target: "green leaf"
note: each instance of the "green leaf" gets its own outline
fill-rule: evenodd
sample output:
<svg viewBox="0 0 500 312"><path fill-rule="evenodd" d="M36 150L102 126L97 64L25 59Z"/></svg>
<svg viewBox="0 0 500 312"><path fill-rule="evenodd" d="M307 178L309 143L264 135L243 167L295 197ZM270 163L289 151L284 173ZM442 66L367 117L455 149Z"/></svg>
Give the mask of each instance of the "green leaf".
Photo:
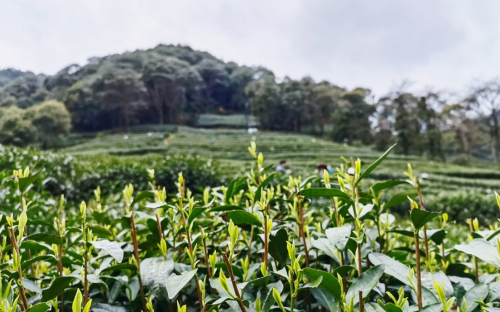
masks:
<svg viewBox="0 0 500 312"><path fill-rule="evenodd" d="M106 238L113 235L111 231L100 225L88 225L88 229L89 227L95 235L101 237L106 237Z"/></svg>
<svg viewBox="0 0 500 312"><path fill-rule="evenodd" d="M29 177L19 178L19 189L21 192L25 192L28 187L38 179L42 171L40 171L35 174L27 176Z"/></svg>
<svg viewBox="0 0 500 312"><path fill-rule="evenodd" d="M330 189L324 188L310 188L302 190L298 194L298 195L306 197L325 197L329 198L336 197L343 199L346 201L350 201L350 199L348 195L340 190L331 188Z"/></svg>
<svg viewBox="0 0 500 312"><path fill-rule="evenodd" d="M167 290L165 286L165 283L173 272L174 270L174 264L172 260L166 260L162 257L156 257L152 258L148 258L144 259L141 263L141 278L144 286L145 286L157 297L161 298L165 298L167 294Z"/></svg>
<svg viewBox="0 0 500 312"><path fill-rule="evenodd" d="M446 235L446 231L442 229L437 229L435 230L427 230L427 236L429 240L431 240L438 245L440 245L443 241ZM423 232L422 230L419 234L419 235L422 239L424 237Z"/></svg>
<svg viewBox="0 0 500 312"><path fill-rule="evenodd" d="M473 286L470 290L468 290L464 296L465 301L466 299L466 304L467 306L465 311L463 312L470 312L475 310L478 306L478 304L474 301L480 301L485 300L489 293L489 289L488 285L480 284Z"/></svg>
<svg viewBox="0 0 500 312"><path fill-rule="evenodd" d="M44 255L42 256L36 256L32 258L22 262L22 266L21 264L22 269L26 269L27 268L32 264L36 262L43 261L45 261L53 263L57 263L57 260L54 255Z"/></svg>
<svg viewBox="0 0 500 312"><path fill-rule="evenodd" d="M55 278L50 286L42 291L42 296L41 301L47 301L52 299L56 297L61 294L64 290L66 288L77 278L73 276L61 276Z"/></svg>
<svg viewBox="0 0 500 312"><path fill-rule="evenodd" d="M358 185L360 181L371 173L390 153L396 145L395 143L393 146L392 146L382 155L373 163L362 173L358 181L357 182Z"/></svg>
<svg viewBox="0 0 500 312"><path fill-rule="evenodd" d="M50 306L45 303L39 303L35 305L34 305L25 312L45 312L49 310L50 308Z"/></svg>
<svg viewBox="0 0 500 312"><path fill-rule="evenodd" d="M373 185L372 188L375 193L377 193L383 190L396 186L404 184L409 184L408 181L386 180L388 181L380 182L379 182Z"/></svg>
<svg viewBox="0 0 500 312"><path fill-rule="evenodd" d="M126 263L123 263L119 264L105 268L106 269L101 270L101 274L104 272L111 272L121 270L129 270L133 272L136 272L137 270L137 266L134 264ZM146 260L145 258L144 262ZM141 264L142 266L142 261Z"/></svg>
<svg viewBox="0 0 500 312"><path fill-rule="evenodd" d="M285 266L288 259L288 252L286 243L288 239L288 234L285 228L281 228L281 229L277 231L274 235L272 233L269 237L269 254L278 262L280 266Z"/></svg>
<svg viewBox="0 0 500 312"><path fill-rule="evenodd" d="M311 292L313 296L318 302L319 306L320 305L327 310L325 311L332 312L338 312L339 310L337 302L333 296L328 292L322 288L312 288Z"/></svg>
<svg viewBox="0 0 500 312"><path fill-rule="evenodd" d="M132 206L136 203L144 199L149 198L154 198L155 191L141 191L135 196L131 205Z"/></svg>
<svg viewBox="0 0 500 312"><path fill-rule="evenodd" d="M439 216L441 214L438 212L433 212L417 209L412 209L410 215L411 220L414 226L417 230L421 229L426 223Z"/></svg>
<svg viewBox="0 0 500 312"><path fill-rule="evenodd" d="M173 300L178 294L196 274L197 273L197 269L194 270L182 272L182 274L181 275L177 275L173 274L169 276L166 281L166 287L168 296L170 300Z"/></svg>
<svg viewBox="0 0 500 312"><path fill-rule="evenodd" d="M116 242L112 242L108 240L99 240L101 241L97 241L89 242L95 247L93 248L103 250L105 251L111 256L120 264L123 260L124 252L122 248L120 247L124 244L122 243Z"/></svg>
<svg viewBox="0 0 500 312"><path fill-rule="evenodd" d="M417 196L418 196L418 192L414 189L409 189L400 192L392 196L390 200L384 206L384 208L390 208L399 205L403 203L408 202L408 197L413 198ZM409 203L408 204L408 208L410 208Z"/></svg>
<svg viewBox="0 0 500 312"><path fill-rule="evenodd" d="M401 282L406 285L411 286L411 285L407 278L405 277L409 275L409 268L405 265L400 262L393 259L381 253L371 253L367 256L372 264L375 265L385 264L384 273L389 275L395 278Z"/></svg>
<svg viewBox="0 0 500 312"><path fill-rule="evenodd" d="M227 221L232 220L235 225L239 225L243 224L250 225L254 225L261 226L262 224L260 220L257 217L250 213L246 211L231 211L227 213Z"/></svg>
<svg viewBox="0 0 500 312"><path fill-rule="evenodd" d="M311 268L304 268L304 274L312 280L314 280L321 276L322 278L321 282L318 286L323 289L333 296L337 301L341 301L341 287L337 279L331 274L327 272L313 269Z"/></svg>
<svg viewBox="0 0 500 312"><path fill-rule="evenodd" d="M274 299L272 295L273 288L277 289L280 294L283 290L283 285L281 281L277 281L277 282L269 284L264 288L259 291L260 295L261 301L262 312L269 312L274 303Z"/></svg>
<svg viewBox="0 0 500 312"><path fill-rule="evenodd" d="M327 237L330 243L334 246L339 250L344 250L350 236L351 232L351 226L348 224L341 227L330 228L325 231Z"/></svg>
<svg viewBox="0 0 500 312"><path fill-rule="evenodd" d="M498 269L500 269L500 261L498 258L498 252L496 248L491 244L487 241L483 239L473 239L469 244L465 245L456 245L455 249L474 256L494 266Z"/></svg>
<svg viewBox="0 0 500 312"><path fill-rule="evenodd" d="M40 241L49 244L58 244L58 245L63 243L62 237L56 234L36 233L25 238L25 240Z"/></svg>
<svg viewBox="0 0 500 312"><path fill-rule="evenodd" d="M345 265L343 266L339 266L334 269L332 274L335 276L337 276L337 274L340 274L342 276L344 276L356 269L354 266L349 265Z"/></svg>
<svg viewBox="0 0 500 312"><path fill-rule="evenodd" d="M207 209L206 207L194 207L192 211L188 218L188 224L191 224L195 219L195 218Z"/></svg>
<svg viewBox="0 0 500 312"><path fill-rule="evenodd" d="M31 240L23 240L20 247L23 249L34 251L43 250L47 251L51 251L52 249L49 245L39 242Z"/></svg>
<svg viewBox="0 0 500 312"><path fill-rule="evenodd" d="M361 274L353 283L349 288L346 295L346 302L350 302L351 298L353 298L355 304L359 302L359 291L363 292L362 293L362 297L364 298L369 295L370 291L378 284L380 278L384 272L385 268L385 264L381 264L373 267L366 271Z"/></svg>
<svg viewBox="0 0 500 312"><path fill-rule="evenodd" d="M213 212L219 212L232 211L239 210L244 211L246 210L242 207L233 205L223 205L225 206L220 206L212 208L210 211Z"/></svg>
<svg viewBox="0 0 500 312"><path fill-rule="evenodd" d="M443 310L443 308L442 303L436 303L434 304L428 305L423 307L421 311L422 312L439 312Z"/></svg>
<svg viewBox="0 0 500 312"><path fill-rule="evenodd" d="M328 239L324 238L320 238L315 240L313 239L311 242L312 246L317 249L322 251L331 258L335 260L336 262L340 264L341 263L340 259L338 259L336 254L335 253L336 248Z"/></svg>
<svg viewBox="0 0 500 312"><path fill-rule="evenodd" d="M384 305L379 303L379 306L383 308L386 312L402 312L404 311L400 308L396 306L392 303L388 303Z"/></svg>
<svg viewBox="0 0 500 312"><path fill-rule="evenodd" d="M321 276L315 276L317 277L313 279L312 278L310 282L304 285L298 289L299 292L306 289L311 289L316 288L321 284L323 277Z"/></svg>
<svg viewBox="0 0 500 312"><path fill-rule="evenodd" d="M276 173L275 171L274 173L272 173L263 181L261 183L257 189L255 194L255 198L258 202L261 198L261 195L262 191L270 182L273 178Z"/></svg>
<svg viewBox="0 0 500 312"><path fill-rule="evenodd" d="M36 284L32 281L28 279L23 279L23 284L25 288L34 293L38 293L36 294L42 293L42 289Z"/></svg>

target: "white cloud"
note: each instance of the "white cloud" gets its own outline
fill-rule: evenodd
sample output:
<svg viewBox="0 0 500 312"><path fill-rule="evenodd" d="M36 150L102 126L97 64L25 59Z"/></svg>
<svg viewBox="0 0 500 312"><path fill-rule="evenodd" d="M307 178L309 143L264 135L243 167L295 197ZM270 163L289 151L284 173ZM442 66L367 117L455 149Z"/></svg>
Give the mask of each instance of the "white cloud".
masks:
<svg viewBox="0 0 500 312"><path fill-rule="evenodd" d="M70 63L85 63L87 58L133 50L151 48L160 43L187 44L196 49L206 50L218 57L249 65L264 65L280 76L289 75L295 78L309 75L317 80L326 79L341 86L354 87L359 85L372 88L379 96L406 78L416 83L414 89L429 86L459 90L475 78L488 78L498 75L497 70L500 66L500 22L495 15L500 7L500 2L493 0L466 1L462 0L426 0L412 1L390 0L367 1L357 0L271 0L238 1L228 0L195 1L147 0L85 0L77 1L55 0L34 1L24 0L0 0L0 68L10 67L52 74Z"/></svg>

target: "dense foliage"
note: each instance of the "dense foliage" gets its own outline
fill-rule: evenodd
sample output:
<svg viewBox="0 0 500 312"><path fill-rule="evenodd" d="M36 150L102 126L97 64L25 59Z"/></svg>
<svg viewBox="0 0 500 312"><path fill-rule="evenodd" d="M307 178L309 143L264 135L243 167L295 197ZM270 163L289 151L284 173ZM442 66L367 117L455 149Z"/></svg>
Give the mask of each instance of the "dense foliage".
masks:
<svg viewBox="0 0 500 312"><path fill-rule="evenodd" d="M345 160L334 175L325 174L306 178L281 176L272 172L253 141L248 150L254 160L250 172L221 187L206 188L200 192L190 189L187 175L181 173L173 180L160 180L157 170L143 170L149 185L141 185L141 190L127 183L122 191L105 193L103 187L96 187L93 196L80 204L75 204L62 197L52 197L39 186L55 172L12 169L38 161L29 151L3 153L0 180L0 232L3 240L0 247L1 311L92 311L297 311L372 312L451 311L494 310L500 303L500 283L497 279L500 265L498 222L489 219L490 229L483 228L477 219L467 221L467 226L450 222L448 214L427 211L422 181L408 165L407 180L389 180L366 185L367 179L385 159L393 147L371 164L364 164L359 160ZM405 204L410 215L406 220L397 220L390 209ZM398 190L392 197L383 196L391 189ZM124 175L115 177L120 180L138 177ZM61 166L72 159L56 159ZM97 174L104 169L105 165L93 168ZM197 174L188 177L196 181Z"/></svg>

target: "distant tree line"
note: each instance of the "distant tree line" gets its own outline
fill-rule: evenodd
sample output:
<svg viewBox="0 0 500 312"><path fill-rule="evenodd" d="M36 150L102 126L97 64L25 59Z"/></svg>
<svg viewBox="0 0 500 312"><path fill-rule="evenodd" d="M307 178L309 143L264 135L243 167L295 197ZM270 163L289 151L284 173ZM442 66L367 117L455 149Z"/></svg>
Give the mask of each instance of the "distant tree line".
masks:
<svg viewBox="0 0 500 312"><path fill-rule="evenodd" d="M381 151L398 142L397 153L425 155L433 159L444 160L449 153L458 154L457 163L468 163L478 151L496 161L500 147L500 127L498 118L500 107L500 80L491 80L475 84L460 98L437 92L414 94L402 89L375 100L369 89L357 88L351 90L334 85L326 81L317 82L308 77L296 80L290 78L278 79L266 68L241 66L233 62L224 62L208 53L177 45L160 45L154 48L90 59L85 66L70 65L52 76L36 75L12 69L0 70L0 142L21 145L36 143L47 147L54 146L62 136L70 131L99 131L116 128L126 129L133 124L167 123L172 124L193 124L200 113L247 113L247 108L259 121L261 130L313 133L342 143L372 145ZM46 112L44 118L36 117L36 113Z"/></svg>

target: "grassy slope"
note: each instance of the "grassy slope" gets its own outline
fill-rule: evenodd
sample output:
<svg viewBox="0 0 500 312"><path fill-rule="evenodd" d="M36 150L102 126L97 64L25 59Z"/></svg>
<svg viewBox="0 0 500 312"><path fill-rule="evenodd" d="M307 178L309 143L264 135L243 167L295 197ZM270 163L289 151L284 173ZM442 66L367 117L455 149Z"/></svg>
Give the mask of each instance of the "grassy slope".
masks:
<svg viewBox="0 0 500 312"><path fill-rule="evenodd" d="M255 139L259 150L265 155L265 164L275 164L282 159L286 159L290 168L297 174L305 176L313 174L315 166L320 163L331 164L333 168L341 163L340 156L360 158L369 164L380 156L381 152L375 151L367 147L356 147L339 144L319 139L306 135L266 132L249 134L242 130L233 130L201 129L185 127L177 127L177 132L164 140L163 135L172 132L172 127L144 126L134 128L132 132L126 135L122 134L104 135L89 139L75 138L79 143L63 150L65 152L76 155L108 154L132 157L151 153L161 155L190 154L219 160L223 165L224 170L231 174L236 173L243 167L249 164L251 159L247 149L251 140ZM436 162L413 156L407 157L399 155L391 155L372 176L376 179L397 178L404 178L403 173L408 162L412 163L416 172L429 174L430 178L426 186L437 189L498 189L500 185L500 171L481 163L476 167L464 167L446 163Z"/></svg>

